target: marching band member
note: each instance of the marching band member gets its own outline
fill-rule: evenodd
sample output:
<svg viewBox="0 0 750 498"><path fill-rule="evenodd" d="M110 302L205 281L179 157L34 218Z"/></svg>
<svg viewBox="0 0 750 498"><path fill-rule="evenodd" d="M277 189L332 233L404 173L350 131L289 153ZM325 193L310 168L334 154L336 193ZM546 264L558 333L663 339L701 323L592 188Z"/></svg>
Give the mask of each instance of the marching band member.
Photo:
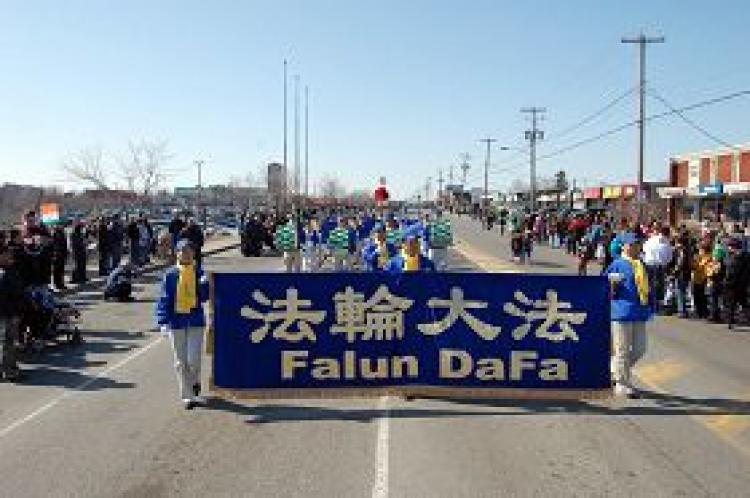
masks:
<svg viewBox="0 0 750 498"><path fill-rule="evenodd" d="M314 272L320 270L321 260L321 253L320 249L321 238L317 219L313 218L308 223L305 233L304 253L303 262L303 270L306 272Z"/></svg>
<svg viewBox="0 0 750 498"><path fill-rule="evenodd" d="M335 271L347 271L349 268L349 233L346 219L343 215L339 220L338 227L332 230L328 236L328 246L332 254L334 262L334 267Z"/></svg>
<svg viewBox="0 0 750 498"><path fill-rule="evenodd" d="M304 235L300 233L302 228L295 220L293 215L290 215L288 223L279 227L274 236L276 249L283 251L283 259L287 273L300 273L302 263L300 249L300 242Z"/></svg>
<svg viewBox="0 0 750 498"><path fill-rule="evenodd" d="M376 271L383 270L387 265L389 261L395 254L395 246L387 244L386 237L386 232L383 225L376 225L373 231L373 237L365 245L362 251L362 257L367 271Z"/></svg>
<svg viewBox="0 0 750 498"><path fill-rule="evenodd" d="M435 265L431 260L420 253L420 241L415 230L410 230L405 233L403 248L401 252L390 259L384 270L390 273L397 273L423 271L435 271Z"/></svg>
<svg viewBox="0 0 750 498"><path fill-rule="evenodd" d="M429 249L428 253L429 257L434 263L438 271L444 271L448 265L448 248L452 243L452 229L449 220L442 216L442 212L438 210L437 218L429 224L426 232Z"/></svg>

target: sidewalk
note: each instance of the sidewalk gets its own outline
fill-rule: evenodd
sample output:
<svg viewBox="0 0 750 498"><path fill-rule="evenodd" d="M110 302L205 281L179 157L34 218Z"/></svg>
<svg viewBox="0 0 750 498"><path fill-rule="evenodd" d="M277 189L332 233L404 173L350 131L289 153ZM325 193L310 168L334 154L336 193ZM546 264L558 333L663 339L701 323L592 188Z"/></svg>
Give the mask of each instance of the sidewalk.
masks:
<svg viewBox="0 0 750 498"><path fill-rule="evenodd" d="M71 274L72 268L69 260L66 266L66 272L65 276L67 289L63 291L55 292L55 295L65 297L72 296L80 292L94 290L103 286L106 281L107 277L101 277L98 273L98 255L95 253L87 259L87 274L88 282L81 284L74 284L70 283ZM220 236L207 240L203 248L203 255L208 256L238 247L240 243L238 236L232 235L230 236ZM137 273L141 274L152 272L163 268L167 266L165 262L153 259L152 262L141 267ZM127 261L127 255L125 255L122 261Z"/></svg>

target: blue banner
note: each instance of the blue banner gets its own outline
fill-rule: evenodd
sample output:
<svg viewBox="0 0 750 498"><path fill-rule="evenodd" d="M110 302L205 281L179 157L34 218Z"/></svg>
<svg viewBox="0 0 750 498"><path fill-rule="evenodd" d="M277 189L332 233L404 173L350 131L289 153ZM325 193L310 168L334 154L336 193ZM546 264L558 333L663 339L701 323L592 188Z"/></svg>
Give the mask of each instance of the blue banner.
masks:
<svg viewBox="0 0 750 498"><path fill-rule="evenodd" d="M213 386L223 389L312 389L420 386L495 388L601 389L609 387L610 332L608 286L606 278L499 273L408 273L396 276L373 273L253 274L217 273L213 275L214 311Z"/></svg>

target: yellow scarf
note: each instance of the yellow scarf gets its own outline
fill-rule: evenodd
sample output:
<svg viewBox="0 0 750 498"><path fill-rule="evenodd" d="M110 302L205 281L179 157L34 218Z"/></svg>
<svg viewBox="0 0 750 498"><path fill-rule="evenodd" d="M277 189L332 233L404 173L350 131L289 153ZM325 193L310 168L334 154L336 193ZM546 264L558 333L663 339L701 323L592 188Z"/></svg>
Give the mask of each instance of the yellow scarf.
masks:
<svg viewBox="0 0 750 498"><path fill-rule="evenodd" d="M644 265L640 260L631 258L623 254L623 258L629 262L633 268L634 278L638 292L640 301L642 305L648 305L649 289L649 284L648 279Z"/></svg>
<svg viewBox="0 0 750 498"><path fill-rule="evenodd" d="M175 307L176 313L183 314L187 314L197 307L196 282L196 274L194 265L178 265L179 271L179 275L176 288Z"/></svg>
<svg viewBox="0 0 750 498"><path fill-rule="evenodd" d="M404 259L404 271L419 271L420 267L419 262L420 264L419 256L418 254L414 256L410 256L403 250L402 255Z"/></svg>

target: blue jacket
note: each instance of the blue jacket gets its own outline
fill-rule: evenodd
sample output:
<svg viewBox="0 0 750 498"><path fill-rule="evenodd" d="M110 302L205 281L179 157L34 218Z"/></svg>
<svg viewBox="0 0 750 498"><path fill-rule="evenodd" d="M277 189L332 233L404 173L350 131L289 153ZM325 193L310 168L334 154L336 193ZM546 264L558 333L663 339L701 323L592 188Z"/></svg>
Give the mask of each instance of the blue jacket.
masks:
<svg viewBox="0 0 750 498"><path fill-rule="evenodd" d="M366 271L373 271L384 270L380 268L378 246L374 241L371 240L366 242L362 250L362 255L365 265ZM396 249L394 245L388 242L386 245L389 261L396 253Z"/></svg>
<svg viewBox="0 0 750 498"><path fill-rule="evenodd" d="M612 292L611 307L611 320L627 322L648 321L652 315L652 306L653 292L649 292L649 304L645 305L641 304L635 280L633 268L629 261L622 258L618 258L607 267L604 272L605 275L616 273L623 274L623 279L619 282L611 285Z"/></svg>
<svg viewBox="0 0 750 498"><path fill-rule="evenodd" d="M383 270L389 273L401 273L405 272L404 267L405 263L405 259L400 253L391 258ZM419 259L420 266L419 271L435 271L435 266L432 260L420 254Z"/></svg>
<svg viewBox="0 0 750 498"><path fill-rule="evenodd" d="M201 305L207 301L209 296L209 285L207 280L204 280L204 272L198 267L196 271L197 298L199 305L187 314L175 313L175 306L176 290L179 274L179 268L175 266L167 270L165 274L162 282L160 294L156 303L156 320L158 325L167 325L171 329L183 329L187 327L203 327L206 323L203 308Z"/></svg>

